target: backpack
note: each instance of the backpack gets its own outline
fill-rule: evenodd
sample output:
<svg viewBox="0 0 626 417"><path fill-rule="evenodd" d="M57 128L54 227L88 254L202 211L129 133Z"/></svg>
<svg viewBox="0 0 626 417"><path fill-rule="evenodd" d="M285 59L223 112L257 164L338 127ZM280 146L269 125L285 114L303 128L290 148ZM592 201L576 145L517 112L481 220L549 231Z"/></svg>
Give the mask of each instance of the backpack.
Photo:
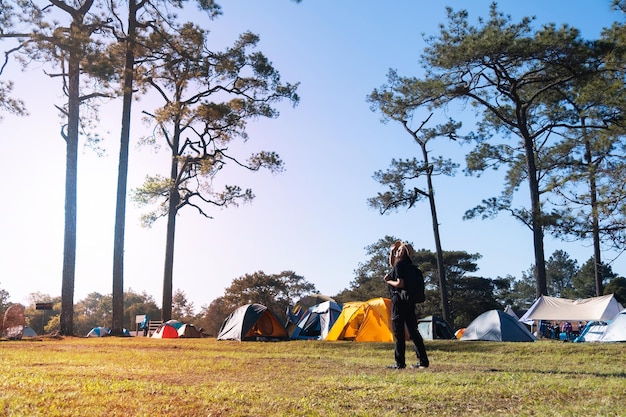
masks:
<svg viewBox="0 0 626 417"><path fill-rule="evenodd" d="M410 301L414 303L423 303L425 300L425 287L423 275L421 270L415 265L411 264L411 269L413 272L410 277L406 277L404 280L404 288L400 292L400 298L405 301Z"/></svg>

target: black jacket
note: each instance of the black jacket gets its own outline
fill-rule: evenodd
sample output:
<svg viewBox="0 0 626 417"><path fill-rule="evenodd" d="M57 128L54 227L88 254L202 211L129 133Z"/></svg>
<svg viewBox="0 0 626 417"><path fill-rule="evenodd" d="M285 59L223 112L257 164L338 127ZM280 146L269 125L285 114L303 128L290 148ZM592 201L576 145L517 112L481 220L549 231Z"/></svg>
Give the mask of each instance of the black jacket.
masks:
<svg viewBox="0 0 626 417"><path fill-rule="evenodd" d="M414 269L413 264L410 258L406 257L396 263L391 273L391 279L396 280L399 278L403 279L404 281L413 274ZM389 294L390 298L393 298L394 294L398 294L401 290L401 288L397 288L390 285L388 285Z"/></svg>

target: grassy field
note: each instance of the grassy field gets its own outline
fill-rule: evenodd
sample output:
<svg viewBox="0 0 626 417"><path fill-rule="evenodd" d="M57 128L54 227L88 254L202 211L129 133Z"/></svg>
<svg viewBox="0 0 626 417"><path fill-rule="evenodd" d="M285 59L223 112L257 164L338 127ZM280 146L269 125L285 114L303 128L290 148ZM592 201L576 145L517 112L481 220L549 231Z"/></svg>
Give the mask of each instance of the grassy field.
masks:
<svg viewBox="0 0 626 417"><path fill-rule="evenodd" d="M432 366L425 370L388 370L385 366L393 363L393 344L383 343L324 342L229 342L212 339L86 338L42 339L0 342L0 416L354 416L600 416L626 416L626 344L578 344L549 341L518 343L426 341Z"/></svg>

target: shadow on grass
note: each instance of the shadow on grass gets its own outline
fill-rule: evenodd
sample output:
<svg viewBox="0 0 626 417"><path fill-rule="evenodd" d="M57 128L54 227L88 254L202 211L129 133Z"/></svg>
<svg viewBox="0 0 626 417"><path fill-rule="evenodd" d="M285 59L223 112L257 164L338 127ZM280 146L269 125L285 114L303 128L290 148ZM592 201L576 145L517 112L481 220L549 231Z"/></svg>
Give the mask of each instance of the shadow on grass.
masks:
<svg viewBox="0 0 626 417"><path fill-rule="evenodd" d="M490 368L485 371L488 372L500 373L498 372L508 373L512 372L519 373L533 373L547 375L559 375L582 376L590 376L600 378L626 378L626 372L604 373L594 372L583 370L585 371L574 371L554 370L518 369L514 370L508 369L502 369Z"/></svg>

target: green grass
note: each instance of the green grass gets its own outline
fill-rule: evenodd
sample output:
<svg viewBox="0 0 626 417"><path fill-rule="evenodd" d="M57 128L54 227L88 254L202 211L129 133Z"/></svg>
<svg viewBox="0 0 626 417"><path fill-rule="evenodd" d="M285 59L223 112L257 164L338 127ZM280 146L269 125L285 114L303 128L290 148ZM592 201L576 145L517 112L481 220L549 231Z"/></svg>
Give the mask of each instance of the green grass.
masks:
<svg viewBox="0 0 626 417"><path fill-rule="evenodd" d="M291 416L529 416L626 416L626 344L578 344L549 341L517 343L426 341L432 367L426 370L389 370L384 367L393 363L393 345L383 343L315 342L296 341L271 343L218 341L214 339L67 338L0 342L0 416Z"/></svg>

